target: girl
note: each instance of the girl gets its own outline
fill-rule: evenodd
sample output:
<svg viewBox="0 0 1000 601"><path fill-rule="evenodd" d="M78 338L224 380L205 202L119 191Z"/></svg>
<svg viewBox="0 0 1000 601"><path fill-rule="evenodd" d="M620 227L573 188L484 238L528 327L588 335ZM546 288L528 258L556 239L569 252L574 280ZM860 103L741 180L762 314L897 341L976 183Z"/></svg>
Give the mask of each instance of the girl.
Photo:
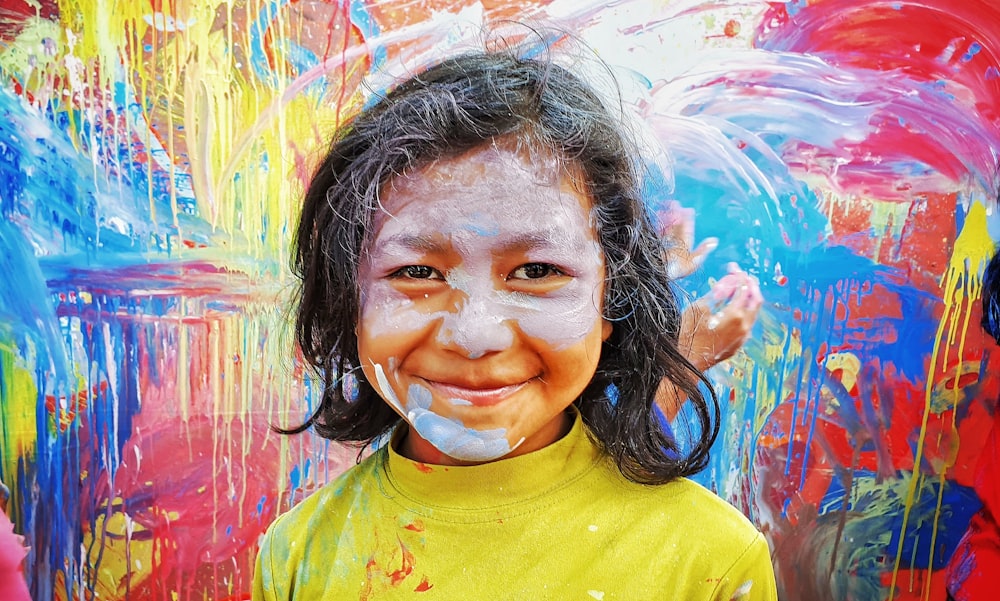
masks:
<svg viewBox="0 0 1000 601"><path fill-rule="evenodd" d="M678 351L679 310L664 263L664 249L639 197L636 154L594 91L577 76L551 62L511 49L451 58L401 83L342 127L307 190L295 247L294 267L302 282L295 333L305 356L324 378L323 403L298 432L310 427L331 440L365 444L388 434L388 443L277 520L262 540L255 576L254 599L368 599L775 599L775 586L766 541L737 510L684 477L703 468L718 429L719 405L699 392L704 378ZM664 378L689 398L701 431L683 446L663 432L652 403Z"/></svg>

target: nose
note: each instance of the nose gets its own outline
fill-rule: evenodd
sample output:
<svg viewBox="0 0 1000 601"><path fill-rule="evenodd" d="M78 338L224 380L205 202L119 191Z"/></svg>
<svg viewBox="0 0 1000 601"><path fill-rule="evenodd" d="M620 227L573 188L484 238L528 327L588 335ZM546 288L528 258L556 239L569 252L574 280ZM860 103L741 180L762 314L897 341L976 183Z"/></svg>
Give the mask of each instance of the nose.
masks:
<svg viewBox="0 0 1000 601"><path fill-rule="evenodd" d="M498 352L509 348L513 343L513 331L495 290L483 290L476 293L459 293L460 297L456 304L456 309L448 313L442 322L437 335L437 341L444 347L459 353L471 359L475 359L492 352Z"/></svg>

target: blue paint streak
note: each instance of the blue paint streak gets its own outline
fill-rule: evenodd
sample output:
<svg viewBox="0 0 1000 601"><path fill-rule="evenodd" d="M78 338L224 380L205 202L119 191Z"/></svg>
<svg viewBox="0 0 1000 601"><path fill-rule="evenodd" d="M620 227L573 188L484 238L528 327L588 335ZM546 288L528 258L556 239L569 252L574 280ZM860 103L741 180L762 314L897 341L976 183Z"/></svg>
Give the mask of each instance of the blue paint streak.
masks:
<svg viewBox="0 0 1000 601"><path fill-rule="evenodd" d="M458 420L438 415L431 410L432 396L428 389L415 384L409 387L406 402L407 420L420 435L444 454L457 459L469 461L490 461L508 454L512 450L506 438L506 428L498 428L487 430L478 430L467 427Z"/></svg>
<svg viewBox="0 0 1000 601"><path fill-rule="evenodd" d="M967 51L961 58L961 62L969 62L982 50L982 46L977 42L973 42L969 47Z"/></svg>
<svg viewBox="0 0 1000 601"><path fill-rule="evenodd" d="M935 481L927 484L919 493L912 506L900 555L901 565L904 569L942 569L946 565L965 530L972 515L981 508L981 503L972 488L966 487L951 481L944 481L941 512L937 512L937 498L941 485ZM884 527L891 531L892 537L887 548L888 555L894 559L903 523L904 502L900 500L892 505L894 511L887 516L889 522ZM935 522L938 529L932 564L929 560L931 553L930 546Z"/></svg>

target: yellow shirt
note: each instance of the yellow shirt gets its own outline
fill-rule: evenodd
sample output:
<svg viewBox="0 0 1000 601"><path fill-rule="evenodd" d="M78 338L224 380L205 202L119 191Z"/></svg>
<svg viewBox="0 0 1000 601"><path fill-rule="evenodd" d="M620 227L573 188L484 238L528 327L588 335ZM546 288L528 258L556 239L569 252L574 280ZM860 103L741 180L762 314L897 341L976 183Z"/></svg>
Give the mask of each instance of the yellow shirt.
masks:
<svg viewBox="0 0 1000 601"><path fill-rule="evenodd" d="M265 534L257 560L253 597L254 601L423 599L430 600L642 600L647 599L768 601L777 599L767 542L739 511L699 485L682 478L661 486L644 486L627 481L591 440L578 416L570 433L557 442L535 452L482 465L463 467L432 466L405 459L387 445L277 519Z"/></svg>

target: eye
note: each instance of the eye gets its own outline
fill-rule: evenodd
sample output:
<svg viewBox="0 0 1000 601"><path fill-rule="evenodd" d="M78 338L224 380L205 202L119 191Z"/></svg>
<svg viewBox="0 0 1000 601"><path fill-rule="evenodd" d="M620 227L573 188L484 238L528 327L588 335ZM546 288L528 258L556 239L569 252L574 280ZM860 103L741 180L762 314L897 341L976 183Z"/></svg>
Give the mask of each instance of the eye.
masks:
<svg viewBox="0 0 1000 601"><path fill-rule="evenodd" d="M508 279L529 279L527 280L546 278L546 277L564 275L563 272L553 265L545 263L528 263L517 268L509 274Z"/></svg>
<svg viewBox="0 0 1000 601"><path fill-rule="evenodd" d="M400 278L420 280L443 280L444 278L440 272L430 266L424 265L407 265L390 274L391 278Z"/></svg>

